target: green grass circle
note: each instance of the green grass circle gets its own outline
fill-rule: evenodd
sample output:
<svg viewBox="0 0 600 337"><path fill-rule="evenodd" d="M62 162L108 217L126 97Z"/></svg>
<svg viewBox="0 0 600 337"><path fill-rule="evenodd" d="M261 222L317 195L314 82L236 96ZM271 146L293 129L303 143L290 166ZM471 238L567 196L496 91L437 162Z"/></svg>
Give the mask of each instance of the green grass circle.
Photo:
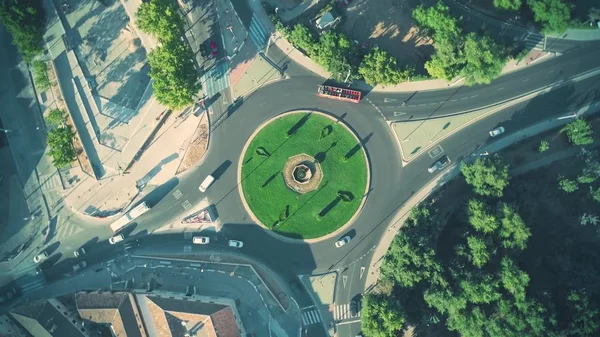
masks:
<svg viewBox="0 0 600 337"><path fill-rule="evenodd" d="M368 179L367 161L363 150L358 141L348 129L334 120L317 113L291 113L271 121L260 130L251 140L243 156L241 172L242 193L251 212L263 225L285 236L302 239L316 238L333 232L348 222L359 209L367 187ZM285 186L282 171L287 159L302 152L316 158L319 153L325 153L321 166L323 173L323 178L317 190L303 194L296 193ZM338 196L339 191L351 192L354 197L352 201L343 201ZM289 205L289 216L284 220L279 219ZM260 155L256 152L259 147L265 149L269 155ZM281 222L274 228L274 224L279 220ZM332 132L322 131L328 129Z"/></svg>

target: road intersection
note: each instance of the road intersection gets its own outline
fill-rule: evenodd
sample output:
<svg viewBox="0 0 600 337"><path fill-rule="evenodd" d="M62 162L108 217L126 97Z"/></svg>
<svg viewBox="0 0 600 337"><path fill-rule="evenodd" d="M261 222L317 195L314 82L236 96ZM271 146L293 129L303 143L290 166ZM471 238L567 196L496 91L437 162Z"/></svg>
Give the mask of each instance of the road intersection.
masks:
<svg viewBox="0 0 600 337"><path fill-rule="evenodd" d="M500 124L505 126L510 134L556 115L560 115L598 99L600 86L597 75L575 82L568 79L599 67L600 61L597 56L598 43L575 43L558 40L550 45L563 55L529 68L505 75L488 85L450 87L445 90L436 90L413 93L367 93L360 105L323 99L315 95L316 86L326 81L289 59L283 51L273 48L269 50L268 57L280 66L285 64L287 79L265 85L247 96L236 109L227 109L231 101L228 92L214 93L225 98L212 101L210 143L202 165L173 178L146 196L143 200L153 208L127 227L128 241L139 240L140 250L166 253L181 253L192 242L182 234L151 235L153 231L184 216L191 206L207 200L216 207L222 227L218 232L207 233L212 237L210 247L192 246L187 253L203 253L207 248L222 253L243 254L264 264L277 273L288 284L297 279L297 275L313 275L336 272L335 305L330 314L319 321L313 314L303 324L320 331L331 320L339 321L338 336L354 336L359 330L358 317L346 315L350 301L365 291L367 276L373 272L372 261L382 237L393 235L389 230L399 209L434 178L426 169L435 159L426 155L417 156L409 165L403 166L395 136L389 126L390 122L422 120L475 111L490 106L506 104L505 108L454 133L438 144L442 150L433 157L444 153L457 162L468 157L489 141L487 131ZM341 119L348 124L363 142L371 167L371 189L365 197L368 201L359 216L344 232L355 231L354 239L341 249L333 245L339 236L315 242L280 240L252 222L241 202L238 192L237 167L243 146L254 130L266 120L283 112L302 109L321 111ZM109 228L99 228L48 244L54 265L44 269L47 282L61 280L75 262L71 252L81 246L90 247L86 259L89 265L101 264L126 253L123 245L109 245L105 240L112 235ZM549 94L543 94L515 105L507 104L521 95L550 86L557 87ZM198 185L209 174L213 174L217 180L204 194L198 190ZM312 300L304 293L295 297L299 307L312 306ZM244 240L244 247L238 252L227 246L228 239ZM21 269L32 270L30 262L24 262ZM29 122L27 128L32 128L35 122Z"/></svg>

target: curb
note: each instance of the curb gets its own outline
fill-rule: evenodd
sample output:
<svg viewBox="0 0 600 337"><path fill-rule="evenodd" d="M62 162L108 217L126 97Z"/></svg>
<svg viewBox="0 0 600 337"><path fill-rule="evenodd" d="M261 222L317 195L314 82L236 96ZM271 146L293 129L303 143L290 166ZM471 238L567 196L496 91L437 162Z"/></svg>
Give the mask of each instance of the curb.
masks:
<svg viewBox="0 0 600 337"><path fill-rule="evenodd" d="M266 226L254 215L247 203L243 191L241 174L244 155L251 142L254 138L266 125L275 120L291 114L306 112L315 113L330 119L335 118L328 114L315 110L293 110L281 113L265 121L251 134L243 148L238 162L237 183L241 201L246 211L254 222L261 227L270 235L282 241L298 244L305 243L314 243L327 240L337 235L341 232L347 230L354 222L363 209L366 202L371 184L370 160L364 146L360 146L367 163L367 184L361 203L353 216L343 225L333 232L317 238L309 239L294 239L281 234L277 233ZM357 136L355 132L344 122L338 124L346 128L361 145L362 141Z"/></svg>

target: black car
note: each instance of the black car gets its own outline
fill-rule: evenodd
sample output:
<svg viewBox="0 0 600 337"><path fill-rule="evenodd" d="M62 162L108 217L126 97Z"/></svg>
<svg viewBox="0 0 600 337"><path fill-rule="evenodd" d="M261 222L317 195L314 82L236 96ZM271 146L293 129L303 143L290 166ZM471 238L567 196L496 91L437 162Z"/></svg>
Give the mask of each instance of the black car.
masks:
<svg viewBox="0 0 600 337"><path fill-rule="evenodd" d="M442 157L437 161L432 164L428 169L429 172L432 173L441 169L445 167L451 162L449 158L445 155Z"/></svg>
<svg viewBox="0 0 600 337"><path fill-rule="evenodd" d="M207 44L201 44L199 48L200 50L200 55L205 58L209 55L209 51L207 46L205 45Z"/></svg>
<svg viewBox="0 0 600 337"><path fill-rule="evenodd" d="M350 303L349 308L350 306L350 316L353 317L357 316L358 314L358 305L357 301L353 300Z"/></svg>

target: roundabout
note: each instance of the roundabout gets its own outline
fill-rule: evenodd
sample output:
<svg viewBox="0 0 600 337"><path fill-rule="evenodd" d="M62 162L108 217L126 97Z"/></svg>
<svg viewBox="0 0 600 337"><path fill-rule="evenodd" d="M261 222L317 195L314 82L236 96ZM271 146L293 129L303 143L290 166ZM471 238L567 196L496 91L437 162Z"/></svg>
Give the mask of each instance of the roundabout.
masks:
<svg viewBox="0 0 600 337"><path fill-rule="evenodd" d="M369 170L366 153L360 141L344 123L324 113L300 111L282 114L268 120L260 126L247 142L240 158L239 171L240 193L248 212L256 223L288 238L303 239L315 239L331 233L351 223L363 206L369 186Z"/></svg>

